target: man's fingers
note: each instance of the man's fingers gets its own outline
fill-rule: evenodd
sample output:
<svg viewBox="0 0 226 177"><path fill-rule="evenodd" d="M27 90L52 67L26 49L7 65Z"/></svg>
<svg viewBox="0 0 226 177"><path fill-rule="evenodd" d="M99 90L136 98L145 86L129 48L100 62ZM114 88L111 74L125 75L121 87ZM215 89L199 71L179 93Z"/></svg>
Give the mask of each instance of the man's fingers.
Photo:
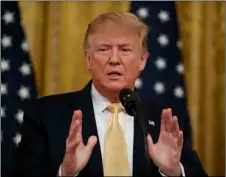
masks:
<svg viewBox="0 0 226 177"><path fill-rule="evenodd" d="M78 115L78 111L76 111L78 110L74 111L72 118L71 125L70 124L70 128L69 131L70 129L69 135L71 132L73 128L74 130L76 126L76 122Z"/></svg>
<svg viewBox="0 0 226 177"><path fill-rule="evenodd" d="M70 136L67 140L66 147L66 154L70 156L74 156L75 152L76 154L76 149L77 149L82 140L81 134L79 133L77 133L74 137L73 135L74 139L73 140Z"/></svg>
<svg viewBox="0 0 226 177"><path fill-rule="evenodd" d="M80 110L76 110L73 115L70 127L69 134L66 141L66 146L68 147L66 147L68 152L72 153L76 150L77 146L81 143L83 143L82 134L82 112Z"/></svg>
<svg viewBox="0 0 226 177"><path fill-rule="evenodd" d="M97 142L97 137L95 136L90 136L87 143L86 147L87 151L91 153L93 149Z"/></svg>
<svg viewBox="0 0 226 177"><path fill-rule="evenodd" d="M72 126L75 126L75 123L74 123L76 119L76 112L78 111L74 111L71 122L70 127L69 131L70 130L74 127Z"/></svg>
<svg viewBox="0 0 226 177"><path fill-rule="evenodd" d="M78 132L81 133L82 133L82 113L79 109L77 112L77 118L78 128Z"/></svg>
<svg viewBox="0 0 226 177"><path fill-rule="evenodd" d="M67 148L71 150L72 151L76 150L77 146L82 142L82 137L80 133L76 133L73 137L73 139L70 137L67 142Z"/></svg>
<svg viewBox="0 0 226 177"><path fill-rule="evenodd" d="M73 135L74 133L75 135L78 130L81 134L82 130L81 126L82 124L82 112L79 110L78 110L74 111L74 112L71 123L69 132L69 136Z"/></svg>
<svg viewBox="0 0 226 177"><path fill-rule="evenodd" d="M167 114L166 109L163 109L161 116L161 131L166 131L166 126L165 122L166 114Z"/></svg>
<svg viewBox="0 0 226 177"><path fill-rule="evenodd" d="M171 132L173 124L172 116L172 112L170 108L166 109L163 109L161 117L161 131Z"/></svg>
<svg viewBox="0 0 226 177"><path fill-rule="evenodd" d="M67 138L70 142L71 141L76 138L76 136L78 132L78 127L79 125L77 121L75 121L74 124L70 130L69 134Z"/></svg>
<svg viewBox="0 0 226 177"><path fill-rule="evenodd" d="M151 157L153 153L153 142L152 138L150 134L149 133L147 137L148 147L148 152Z"/></svg>
<svg viewBox="0 0 226 177"><path fill-rule="evenodd" d="M182 147L183 143L183 132L181 131L180 130L177 142L177 145L180 147Z"/></svg>
<svg viewBox="0 0 226 177"><path fill-rule="evenodd" d="M166 130L167 132L171 132L173 121L172 116L172 112L170 108L169 109L168 107L167 112L165 119Z"/></svg>
<svg viewBox="0 0 226 177"><path fill-rule="evenodd" d="M172 130L173 136L177 138L179 135L179 133L180 129L179 131L178 118L175 116L173 116L173 123Z"/></svg>
<svg viewBox="0 0 226 177"><path fill-rule="evenodd" d="M67 139L67 143L73 142L79 137L77 137L79 132L80 135L81 133L81 120L80 122L81 116L81 112L80 110L76 110L73 115L70 127L69 134Z"/></svg>

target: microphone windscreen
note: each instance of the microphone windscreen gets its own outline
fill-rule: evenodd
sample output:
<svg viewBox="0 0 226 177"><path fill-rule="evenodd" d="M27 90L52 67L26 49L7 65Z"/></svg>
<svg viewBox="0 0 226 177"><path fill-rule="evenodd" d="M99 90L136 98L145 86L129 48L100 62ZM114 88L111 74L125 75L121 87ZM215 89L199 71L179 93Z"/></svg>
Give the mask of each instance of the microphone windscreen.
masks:
<svg viewBox="0 0 226 177"><path fill-rule="evenodd" d="M125 88L121 90L119 94L119 98L121 103L124 107L126 111L129 115L134 116L136 115L136 99L135 95L133 91L127 88Z"/></svg>

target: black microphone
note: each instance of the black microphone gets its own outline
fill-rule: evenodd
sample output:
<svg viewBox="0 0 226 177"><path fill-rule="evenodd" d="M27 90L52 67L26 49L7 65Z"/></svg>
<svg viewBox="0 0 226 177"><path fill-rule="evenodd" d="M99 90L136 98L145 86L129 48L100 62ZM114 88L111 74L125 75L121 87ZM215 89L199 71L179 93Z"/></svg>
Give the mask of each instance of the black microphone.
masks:
<svg viewBox="0 0 226 177"><path fill-rule="evenodd" d="M140 126L141 133L143 137L144 141L145 152L146 158L148 162L148 168L150 164L150 163L148 151L147 138L146 140L148 132L147 131L146 124L145 120L144 113L141 100L139 98L138 93L128 88L125 88L121 90L119 94L119 98L121 103L124 107L126 111L130 116L134 116L135 119L137 119L137 121Z"/></svg>
<svg viewBox="0 0 226 177"><path fill-rule="evenodd" d="M127 113L131 116L134 116L135 120L136 118L140 126L140 128L145 130L144 127L145 124L144 115L142 104L142 103L139 98L138 93L128 88L125 88L121 90L119 94L119 98L121 103L125 109Z"/></svg>
<svg viewBox="0 0 226 177"><path fill-rule="evenodd" d="M137 117L137 105L136 105L138 101L137 97L133 91L127 88L125 88L121 90L119 96L121 104L123 105L127 113L131 116Z"/></svg>

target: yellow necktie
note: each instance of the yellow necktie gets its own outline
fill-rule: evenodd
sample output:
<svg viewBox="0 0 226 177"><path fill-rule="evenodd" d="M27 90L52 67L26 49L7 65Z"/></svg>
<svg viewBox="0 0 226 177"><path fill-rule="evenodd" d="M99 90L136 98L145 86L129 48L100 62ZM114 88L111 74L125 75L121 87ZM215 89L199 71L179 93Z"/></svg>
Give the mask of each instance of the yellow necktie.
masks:
<svg viewBox="0 0 226 177"><path fill-rule="evenodd" d="M104 171L104 176L129 176L129 167L127 149L125 137L124 133L119 123L118 118L118 113L121 109L120 104L115 103L110 105L106 109L111 112L111 118L109 121L105 138L104 149L104 157L103 161Z"/></svg>

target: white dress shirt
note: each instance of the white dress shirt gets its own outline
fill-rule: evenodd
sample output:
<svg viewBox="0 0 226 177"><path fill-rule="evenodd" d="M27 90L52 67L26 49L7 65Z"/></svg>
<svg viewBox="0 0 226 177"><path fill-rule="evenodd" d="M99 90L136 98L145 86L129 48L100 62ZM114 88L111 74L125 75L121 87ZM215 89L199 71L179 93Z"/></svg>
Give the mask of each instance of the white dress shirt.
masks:
<svg viewBox="0 0 226 177"><path fill-rule="evenodd" d="M109 101L98 92L92 84L91 93L95 117L98 133L99 144L100 143L102 159L103 159L104 149L104 140L106 132L106 128L109 120L111 118L111 114L107 109L106 111L107 106L111 104L111 102ZM128 115L124 109L118 115L119 122L121 126L123 131L124 131L127 145L128 159L129 162L130 176L132 176L133 166L133 144L134 124L134 118Z"/></svg>
<svg viewBox="0 0 226 177"><path fill-rule="evenodd" d="M96 89L92 83L91 92L91 94L94 111L98 134L98 140L100 144L101 150L101 156L103 160L104 148L104 140L106 132L106 128L109 120L111 116L111 113L107 110L107 106L111 104L111 102L101 95ZM128 158L129 164L130 176L132 176L133 168L133 147L134 121L134 117L128 115L124 109L123 107L123 111L122 111L118 114L119 122L125 134L127 146ZM183 167L181 164L182 174L184 176L185 176ZM61 176L61 167L59 170L59 176ZM161 176L165 176L165 175L160 172Z"/></svg>

